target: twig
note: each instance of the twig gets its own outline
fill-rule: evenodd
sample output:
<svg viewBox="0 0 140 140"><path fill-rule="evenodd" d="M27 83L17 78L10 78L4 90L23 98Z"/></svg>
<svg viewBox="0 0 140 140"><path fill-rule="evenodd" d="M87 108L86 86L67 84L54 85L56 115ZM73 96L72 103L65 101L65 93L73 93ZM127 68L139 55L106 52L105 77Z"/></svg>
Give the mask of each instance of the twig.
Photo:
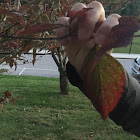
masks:
<svg viewBox="0 0 140 140"><path fill-rule="evenodd" d="M72 33L72 32L64 36L60 37L55 37L57 36L44 38L39 38L27 37L23 36L17 37L8 35L4 35L0 34L0 37L5 38L17 39L24 40L58 40L63 39L69 37Z"/></svg>
<svg viewBox="0 0 140 140"><path fill-rule="evenodd" d="M54 53L55 52L52 52L52 56L55 62L58 67L58 70L60 70L60 64Z"/></svg>
<svg viewBox="0 0 140 140"><path fill-rule="evenodd" d="M21 23L17 23L13 25L9 27L9 28L4 31L0 33L1 34L8 32L9 30L15 26L20 24Z"/></svg>

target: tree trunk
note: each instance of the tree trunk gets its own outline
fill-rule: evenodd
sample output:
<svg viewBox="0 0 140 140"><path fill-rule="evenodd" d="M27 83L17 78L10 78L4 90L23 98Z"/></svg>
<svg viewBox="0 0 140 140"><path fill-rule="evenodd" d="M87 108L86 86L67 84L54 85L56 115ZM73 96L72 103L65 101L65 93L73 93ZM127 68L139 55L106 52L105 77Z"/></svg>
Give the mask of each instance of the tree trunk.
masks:
<svg viewBox="0 0 140 140"><path fill-rule="evenodd" d="M66 72L66 70L61 70L60 73L60 90L61 94L66 95L70 94L69 93L69 89L68 80Z"/></svg>
<svg viewBox="0 0 140 140"><path fill-rule="evenodd" d="M58 49L57 53L58 51L58 55L56 58L56 54L55 56L54 52L52 52L52 56L57 66L59 71L59 72L60 77L59 75L60 82L60 93L64 95L68 95L69 93L69 88L67 75L66 70L66 58L62 60L62 58L60 54L60 52Z"/></svg>

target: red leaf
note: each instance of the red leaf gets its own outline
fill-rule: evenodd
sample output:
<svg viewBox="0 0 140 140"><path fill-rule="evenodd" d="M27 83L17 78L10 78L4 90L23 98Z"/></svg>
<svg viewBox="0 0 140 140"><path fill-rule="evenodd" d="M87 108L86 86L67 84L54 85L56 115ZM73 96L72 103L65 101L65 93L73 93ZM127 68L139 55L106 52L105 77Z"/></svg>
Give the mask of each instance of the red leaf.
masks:
<svg viewBox="0 0 140 140"><path fill-rule="evenodd" d="M25 4L21 6L18 12L24 14L25 14L29 11L31 6L29 4Z"/></svg>
<svg viewBox="0 0 140 140"><path fill-rule="evenodd" d="M24 18L21 13L15 12L7 12L7 16L10 18L14 19L15 21L20 23L24 28L26 24L25 25Z"/></svg>
<svg viewBox="0 0 140 140"><path fill-rule="evenodd" d="M69 13L69 17L73 20L73 19L82 17L87 14L88 11L92 9L93 8L83 8L83 9L77 12L75 10L71 10Z"/></svg>
<svg viewBox="0 0 140 140"><path fill-rule="evenodd" d="M2 92L7 96L5 97L9 97L8 98L12 96L10 92L8 91L4 91L6 92Z"/></svg>
<svg viewBox="0 0 140 140"><path fill-rule="evenodd" d="M6 7L2 5L0 5L0 14L5 14L7 11Z"/></svg>
<svg viewBox="0 0 140 140"><path fill-rule="evenodd" d="M10 61L9 65L11 69L13 66L13 61Z"/></svg>
<svg viewBox="0 0 140 140"><path fill-rule="evenodd" d="M15 72L17 69L17 62L15 61L14 63L15 67Z"/></svg>
<svg viewBox="0 0 140 140"><path fill-rule="evenodd" d="M26 45L25 46L23 49L24 53L25 53L29 52L30 48L31 50L32 44L33 43L30 43Z"/></svg>
<svg viewBox="0 0 140 140"><path fill-rule="evenodd" d="M114 42L113 46L111 45L114 49L115 48L129 45L131 42L133 38L135 31L136 33L139 29L140 31L140 19L139 19L135 17L121 17L119 20L119 25L113 27L110 35L113 40L114 40Z"/></svg>
<svg viewBox="0 0 140 140"><path fill-rule="evenodd" d="M128 46L132 41L134 36L134 33L138 31L139 29L140 31L140 18L134 17L123 17L119 18L119 24L113 27L112 28L111 33L107 35L101 48L98 52L96 59L97 60L98 58L98 63L99 61L104 54L109 50L113 48L124 47Z"/></svg>
<svg viewBox="0 0 140 140"><path fill-rule="evenodd" d="M49 50L53 50L59 47L53 44L50 44L49 46Z"/></svg>
<svg viewBox="0 0 140 140"><path fill-rule="evenodd" d="M59 24L54 24L44 23L40 23L38 24L37 24L33 26L27 28L23 33L24 34L35 34L47 31L51 31L57 28L63 27L65 25Z"/></svg>
<svg viewBox="0 0 140 140"><path fill-rule="evenodd" d="M20 29L16 32L16 36L20 36L24 31L24 29Z"/></svg>
<svg viewBox="0 0 140 140"><path fill-rule="evenodd" d="M11 48L13 47L14 49L17 48L17 43L15 42L8 42L7 41L6 46L10 46L8 47Z"/></svg>
<svg viewBox="0 0 140 140"><path fill-rule="evenodd" d="M11 104L14 105L14 101L12 100L11 99Z"/></svg>
<svg viewBox="0 0 140 140"><path fill-rule="evenodd" d="M119 100L122 96L124 91L125 83L125 73L123 68L121 64L114 58L107 54L103 57L102 58L94 69L92 69L92 65L94 65L94 61L97 49L93 49L87 57L84 64L82 74L83 76L83 73L86 73L86 75L83 81L84 81L84 92L86 96L90 99L93 105L96 109L101 115L104 120L108 117L109 113L115 108Z"/></svg>
<svg viewBox="0 0 140 140"><path fill-rule="evenodd" d="M24 29L21 29L17 31L16 35L17 37L21 36L24 31ZM17 39L17 48L20 44L20 39Z"/></svg>

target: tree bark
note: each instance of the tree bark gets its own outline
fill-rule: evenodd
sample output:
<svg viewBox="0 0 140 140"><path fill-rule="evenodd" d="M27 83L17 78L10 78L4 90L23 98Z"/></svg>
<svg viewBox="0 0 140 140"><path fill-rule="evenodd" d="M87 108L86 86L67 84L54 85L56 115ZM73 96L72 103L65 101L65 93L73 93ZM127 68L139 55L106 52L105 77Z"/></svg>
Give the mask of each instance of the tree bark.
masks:
<svg viewBox="0 0 140 140"><path fill-rule="evenodd" d="M57 58L53 52L52 51L52 56L58 68L59 72L60 86L60 93L64 95L68 95L69 93L69 88L67 75L66 70L66 59L62 62L60 55L59 54L59 59Z"/></svg>
<svg viewBox="0 0 140 140"><path fill-rule="evenodd" d="M61 70L60 73L60 90L61 94L66 95L70 94L69 93L69 88L67 75L66 70Z"/></svg>

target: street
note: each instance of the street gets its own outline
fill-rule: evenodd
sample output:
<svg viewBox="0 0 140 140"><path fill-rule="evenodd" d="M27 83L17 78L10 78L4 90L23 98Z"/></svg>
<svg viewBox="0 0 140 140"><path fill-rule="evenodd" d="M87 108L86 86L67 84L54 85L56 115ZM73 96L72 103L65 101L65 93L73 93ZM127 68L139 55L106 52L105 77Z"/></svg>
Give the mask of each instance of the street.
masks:
<svg viewBox="0 0 140 140"><path fill-rule="evenodd" d="M34 67L32 63L31 63L33 59L32 57L34 56L30 55L25 55L26 60L27 60L30 62L26 64L22 64L24 63L19 61L18 62L17 70L15 72L15 68L14 65L11 69L9 65L2 64L0 67L0 69L6 69L9 71L4 73L4 74L11 75L27 75L34 76L51 77L59 77L59 74L58 69L53 59L50 55L38 55L36 56L38 60L36 62L34 65ZM133 60L134 59L118 59L118 60L128 72L129 73L131 74L131 68Z"/></svg>
<svg viewBox="0 0 140 140"><path fill-rule="evenodd" d="M4 64L0 66L0 69L6 69L9 71L4 73L4 74L13 75L26 75L35 76L52 77L59 77L59 73L56 65L54 61L50 55L37 55L36 57L37 61L35 62L34 67L32 63L33 57L32 55L25 55L26 61L27 59L29 63L23 64L23 62L18 61L18 65L16 71L15 70L15 66L14 66L11 68L7 65Z"/></svg>
<svg viewBox="0 0 140 140"><path fill-rule="evenodd" d="M131 70L132 64L134 60L132 59L117 59L122 65L129 74L131 74Z"/></svg>

